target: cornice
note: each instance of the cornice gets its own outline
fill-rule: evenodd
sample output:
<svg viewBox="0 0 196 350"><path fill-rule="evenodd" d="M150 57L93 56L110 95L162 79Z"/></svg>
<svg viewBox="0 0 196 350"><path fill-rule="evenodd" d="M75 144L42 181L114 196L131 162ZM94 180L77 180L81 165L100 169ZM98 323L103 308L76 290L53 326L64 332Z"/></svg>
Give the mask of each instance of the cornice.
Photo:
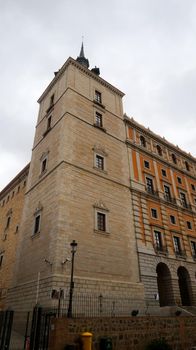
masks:
<svg viewBox="0 0 196 350"><path fill-rule="evenodd" d="M88 75L92 78L108 88L119 95L121 97L123 97L125 94L121 91L115 87L99 76L94 73L90 70L79 63L71 57L70 56L61 68L60 68L58 72L48 86L44 91L40 97L37 102L40 103L47 94L52 88L65 71L69 65L72 65L76 67L81 71Z"/></svg>
<svg viewBox="0 0 196 350"><path fill-rule="evenodd" d="M0 200L4 197L5 197L7 193L9 193L11 189L12 189L19 183L28 175L29 171L30 163L28 163L15 177L14 179L9 182L6 186L0 193Z"/></svg>
<svg viewBox="0 0 196 350"><path fill-rule="evenodd" d="M177 166L174 165L176 164L171 164L170 162L166 160L162 157L159 157L158 155L135 143L133 143L129 140L126 140L125 142L129 148L132 148L139 151L141 153L145 154L152 159L164 164L165 167L173 170L186 176L186 178L190 178L194 180L194 181L196 180L196 176L193 175L189 172L187 172Z"/></svg>
<svg viewBox="0 0 196 350"><path fill-rule="evenodd" d="M124 122L130 125L137 129L146 135L147 137L152 138L157 141L157 143L161 144L173 150L174 152L175 153L180 154L182 157L187 158L192 162L196 163L196 158L190 154L188 153L187 153L178 147L168 141L163 137L160 137L162 136L156 134L148 128L145 127L134 120L134 118L129 118L125 113L124 116Z"/></svg>

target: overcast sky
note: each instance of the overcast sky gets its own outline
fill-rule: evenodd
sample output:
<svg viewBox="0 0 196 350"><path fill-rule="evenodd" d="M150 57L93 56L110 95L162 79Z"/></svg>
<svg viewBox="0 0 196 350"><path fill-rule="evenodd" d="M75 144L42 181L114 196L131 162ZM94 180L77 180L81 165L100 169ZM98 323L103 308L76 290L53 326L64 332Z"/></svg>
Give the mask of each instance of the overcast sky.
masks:
<svg viewBox="0 0 196 350"><path fill-rule="evenodd" d="M196 144L195 140L196 130L196 0L190 0L70 0L0 0L0 30L1 34L0 53L0 191L30 160L34 133L38 110L37 100L53 77L53 72L59 69L69 56L76 58L79 54L82 36L84 36L85 55L89 60L91 69L95 65L100 67L102 77L117 87L125 93L124 102L124 112L136 120L181 148L195 156L196 152Z"/></svg>

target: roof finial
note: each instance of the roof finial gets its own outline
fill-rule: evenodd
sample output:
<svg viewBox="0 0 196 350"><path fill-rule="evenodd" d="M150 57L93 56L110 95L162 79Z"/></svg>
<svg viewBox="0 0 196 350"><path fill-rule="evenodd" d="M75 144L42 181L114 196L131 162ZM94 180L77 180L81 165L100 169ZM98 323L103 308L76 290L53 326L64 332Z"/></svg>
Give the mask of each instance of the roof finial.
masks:
<svg viewBox="0 0 196 350"><path fill-rule="evenodd" d="M87 68L89 67L89 63L88 59L85 58L84 52L83 37L82 38L82 43L81 47L80 54L77 58L76 61L80 62L79 63Z"/></svg>

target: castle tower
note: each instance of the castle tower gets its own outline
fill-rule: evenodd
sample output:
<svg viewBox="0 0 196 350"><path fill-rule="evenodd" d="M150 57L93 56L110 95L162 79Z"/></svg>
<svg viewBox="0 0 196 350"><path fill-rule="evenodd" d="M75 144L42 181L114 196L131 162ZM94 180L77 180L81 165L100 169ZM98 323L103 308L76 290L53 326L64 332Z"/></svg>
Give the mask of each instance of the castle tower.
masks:
<svg viewBox="0 0 196 350"><path fill-rule="evenodd" d="M85 293L143 298L143 287L139 280L138 262L131 209L129 165L125 141L126 137L125 127L123 119L122 92L100 77L98 68L88 69L89 63L84 54L83 44L78 59L69 58L55 76L38 101L40 105L33 147L21 227L20 239L15 268L15 276L12 287L9 292L8 305L20 309L29 309L37 302L48 307L52 303L51 290L62 288L67 292L69 287L71 264L65 261L70 258L70 242L75 239L78 244L74 268L75 293Z"/></svg>

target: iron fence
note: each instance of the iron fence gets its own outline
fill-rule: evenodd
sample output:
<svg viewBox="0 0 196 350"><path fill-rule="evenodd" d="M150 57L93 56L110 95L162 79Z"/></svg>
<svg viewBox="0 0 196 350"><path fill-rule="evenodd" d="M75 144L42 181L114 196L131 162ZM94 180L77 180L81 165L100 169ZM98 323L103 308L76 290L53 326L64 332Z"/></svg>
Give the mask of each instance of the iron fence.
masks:
<svg viewBox="0 0 196 350"><path fill-rule="evenodd" d="M108 317L131 316L136 316L137 314L144 315L149 313L150 308L159 306L159 301L155 299L147 299L147 300L132 298L118 298L110 296L104 296L101 294L97 295L87 294L78 294L74 293L73 297L72 308L72 317L78 318L81 317ZM53 308L51 309L55 313L56 317L67 317L68 308L69 300L69 295L61 296L56 301L55 306L53 303Z"/></svg>

